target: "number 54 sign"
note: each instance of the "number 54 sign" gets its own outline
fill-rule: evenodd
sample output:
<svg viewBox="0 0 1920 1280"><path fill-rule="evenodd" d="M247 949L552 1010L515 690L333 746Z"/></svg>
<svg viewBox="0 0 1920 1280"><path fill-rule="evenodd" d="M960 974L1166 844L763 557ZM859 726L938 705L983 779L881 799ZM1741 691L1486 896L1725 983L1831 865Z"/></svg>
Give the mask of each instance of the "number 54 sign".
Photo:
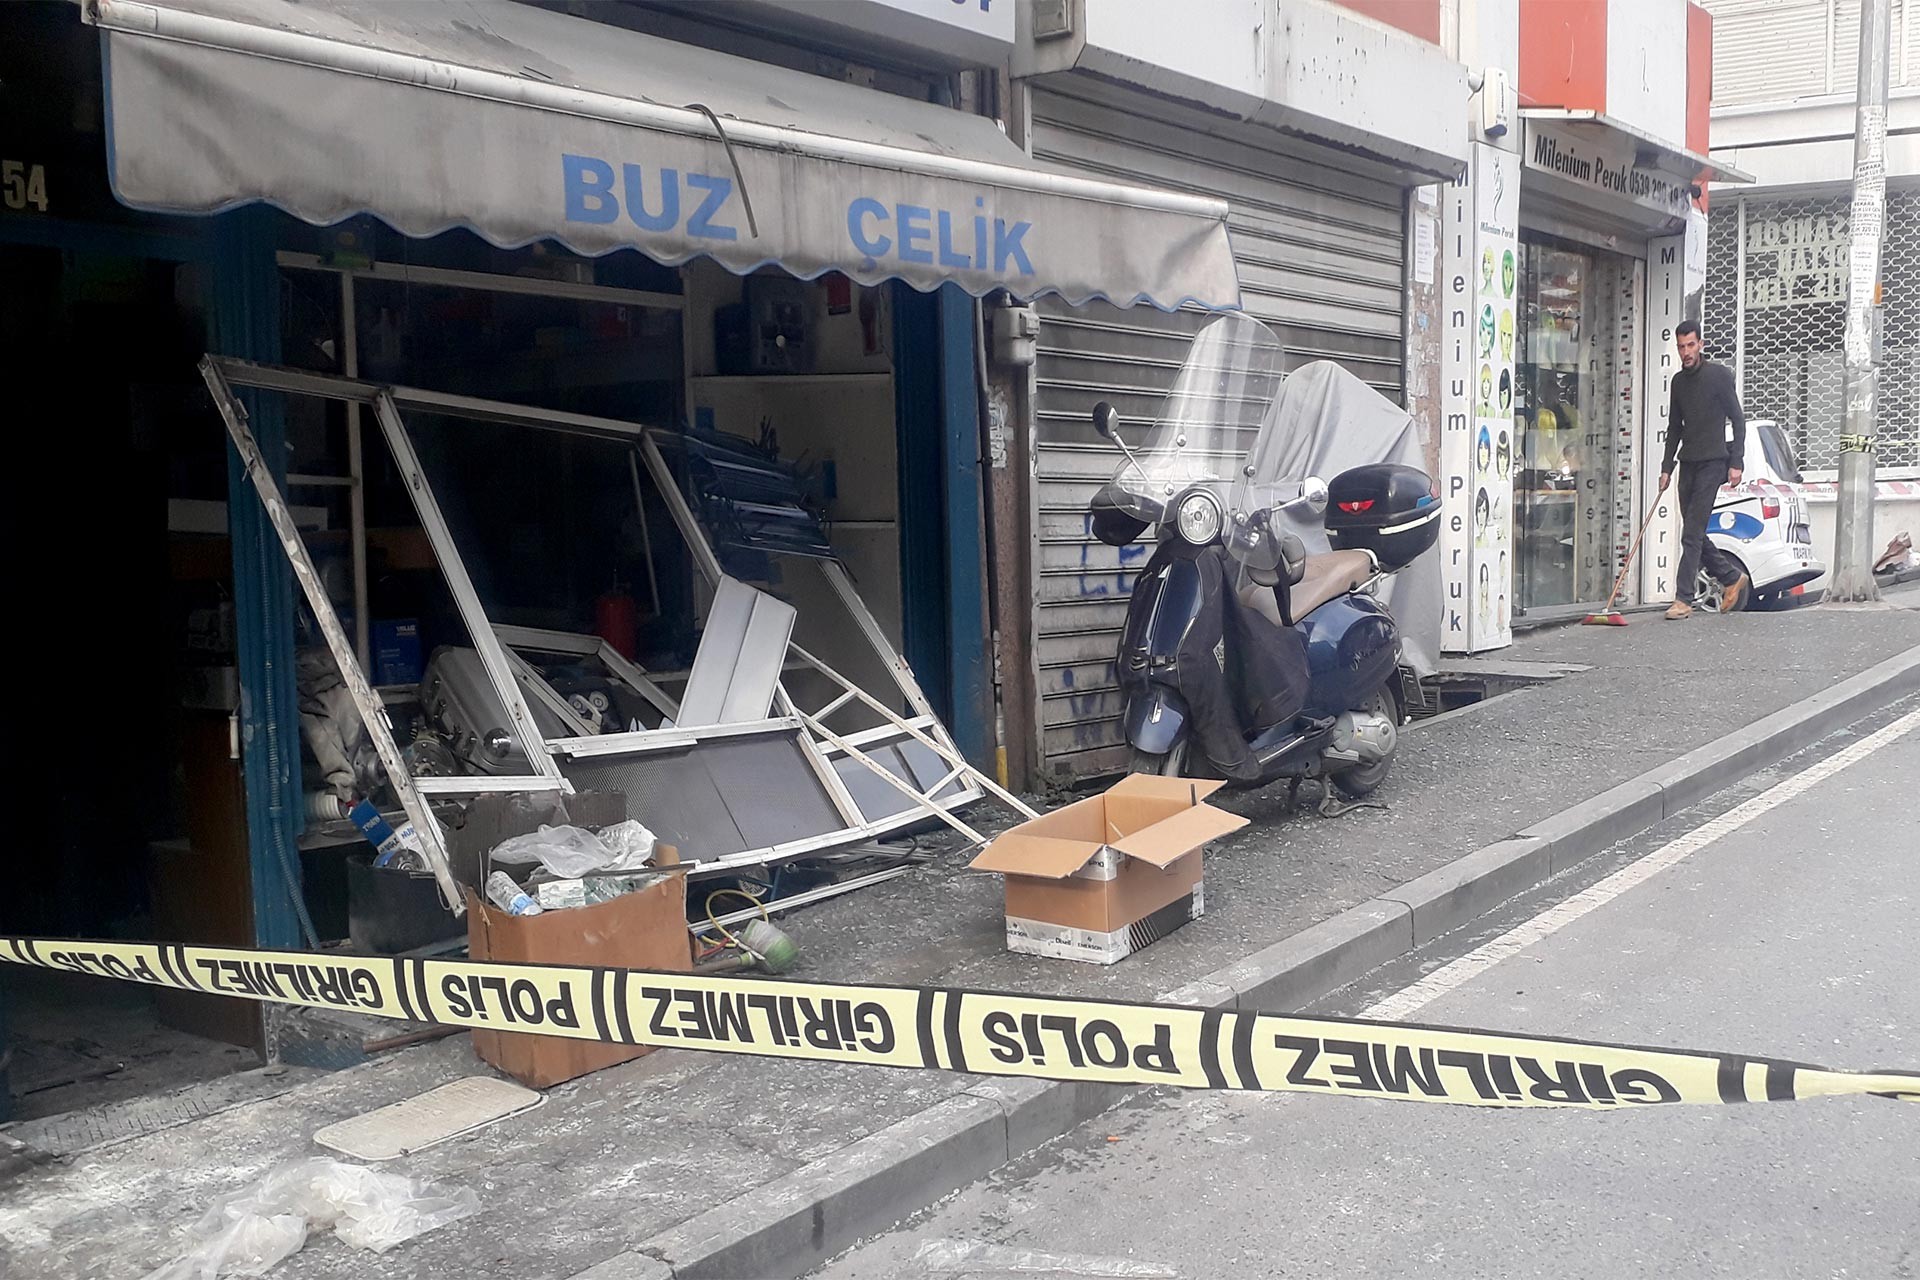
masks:
<svg viewBox="0 0 1920 1280"><path fill-rule="evenodd" d="M30 206L43 214L48 208L45 172L45 166L12 159L0 160L0 204L9 210L22 211Z"/></svg>

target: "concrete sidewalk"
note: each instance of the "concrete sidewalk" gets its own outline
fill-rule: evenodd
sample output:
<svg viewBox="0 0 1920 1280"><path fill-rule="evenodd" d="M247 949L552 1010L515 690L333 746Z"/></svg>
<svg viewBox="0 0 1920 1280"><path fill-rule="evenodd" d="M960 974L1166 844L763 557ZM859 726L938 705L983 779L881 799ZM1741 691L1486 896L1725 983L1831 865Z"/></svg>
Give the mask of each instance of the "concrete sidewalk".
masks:
<svg viewBox="0 0 1920 1280"><path fill-rule="evenodd" d="M967 873L954 853L904 878L786 917L815 978L1151 999L1183 987L1189 1000L1305 1000L1412 944L1420 916L1407 892L1416 882L1429 925L1466 918L1563 863L1658 821L1667 805L1783 756L1885 697L1920 684L1920 611L1826 610L1536 632L1497 659L1590 668L1412 729L1380 797L1389 807L1330 820L1285 811L1284 792L1227 798L1256 823L1208 853L1207 916L1111 969L1014 957L1002 950L998 880ZM405 1171L476 1188L484 1214L375 1258L323 1237L275 1270L274 1276L564 1277L789 1276L1068 1126L1118 1095L1079 1087L665 1052L552 1090L543 1109L399 1162ZM0 1272L39 1276L136 1277L179 1251L182 1232L213 1198L313 1149L312 1130L484 1068L459 1036L131 1141L0 1178ZM1909 657L1761 732L1747 728L1903 654ZM1465 855L1494 870L1494 879L1455 884ZM1684 766L1609 793L1694 751Z"/></svg>

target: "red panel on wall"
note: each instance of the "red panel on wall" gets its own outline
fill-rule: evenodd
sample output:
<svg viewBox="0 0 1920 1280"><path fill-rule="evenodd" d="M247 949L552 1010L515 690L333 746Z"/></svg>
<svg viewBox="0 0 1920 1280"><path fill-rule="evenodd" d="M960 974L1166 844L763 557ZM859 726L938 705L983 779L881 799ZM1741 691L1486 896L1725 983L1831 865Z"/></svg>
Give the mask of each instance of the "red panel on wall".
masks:
<svg viewBox="0 0 1920 1280"><path fill-rule="evenodd" d="M1520 105L1601 111L1606 110L1608 0L1519 0L1519 47L1518 89Z"/></svg>
<svg viewBox="0 0 1920 1280"><path fill-rule="evenodd" d="M1333 0L1339 5L1416 36L1431 43L1439 44L1441 31L1441 0Z"/></svg>
<svg viewBox="0 0 1920 1280"><path fill-rule="evenodd" d="M1700 5L1689 3L1687 7L1687 67L1685 144L1688 150L1701 154L1709 152L1712 85L1712 16Z"/></svg>

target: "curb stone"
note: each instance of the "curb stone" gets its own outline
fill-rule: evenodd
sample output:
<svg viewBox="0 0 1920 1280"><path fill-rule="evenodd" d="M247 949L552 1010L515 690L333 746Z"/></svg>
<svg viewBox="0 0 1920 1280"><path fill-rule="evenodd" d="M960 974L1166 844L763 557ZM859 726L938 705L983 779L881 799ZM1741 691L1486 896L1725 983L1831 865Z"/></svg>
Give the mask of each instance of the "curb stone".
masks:
<svg viewBox="0 0 1920 1280"><path fill-rule="evenodd" d="M1602 849L1630 837L1892 701L1920 690L1920 645L1491 845L1253 953L1240 961L1158 997L1158 1001L1207 1008L1297 1009L1487 911ZM1147 1088L1010 1079L984 1081L819 1160L661 1233L624 1253L574 1275L571 1280L776 1280L808 1271L842 1250Z"/></svg>

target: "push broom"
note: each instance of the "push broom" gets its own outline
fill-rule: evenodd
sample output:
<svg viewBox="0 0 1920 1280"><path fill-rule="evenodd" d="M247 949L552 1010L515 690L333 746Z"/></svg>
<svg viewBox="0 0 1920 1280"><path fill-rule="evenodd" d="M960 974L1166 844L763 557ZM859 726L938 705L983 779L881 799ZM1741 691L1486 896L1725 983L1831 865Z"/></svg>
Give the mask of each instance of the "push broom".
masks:
<svg viewBox="0 0 1920 1280"><path fill-rule="evenodd" d="M1602 611L1587 615L1582 621L1582 625L1627 626L1628 622L1623 614L1613 609L1613 605L1637 554L1637 550L1644 535L1659 507L1659 498L1655 499L1634 539L1622 568L1613 585Z"/></svg>

